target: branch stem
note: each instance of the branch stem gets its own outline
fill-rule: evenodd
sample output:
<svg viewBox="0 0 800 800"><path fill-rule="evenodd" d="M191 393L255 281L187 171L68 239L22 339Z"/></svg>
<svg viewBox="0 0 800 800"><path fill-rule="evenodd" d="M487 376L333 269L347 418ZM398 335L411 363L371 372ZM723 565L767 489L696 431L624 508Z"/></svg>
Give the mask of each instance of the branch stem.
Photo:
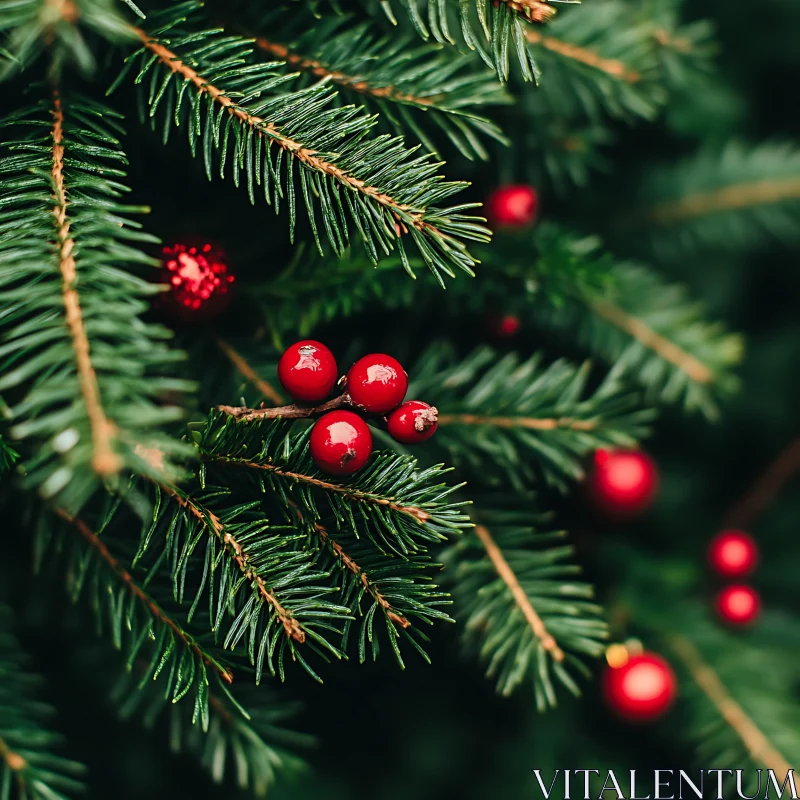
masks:
<svg viewBox="0 0 800 800"><path fill-rule="evenodd" d="M699 383L711 383L714 379L713 372L698 359L668 339L656 332L641 320L627 313L617 306L605 300L590 301L591 308L601 317L630 335L644 346L656 352L663 358L685 373L693 380Z"/></svg>
<svg viewBox="0 0 800 800"><path fill-rule="evenodd" d="M240 421L251 421L257 419L298 419L318 417L332 410L353 405L349 394L345 393L317 406L302 406L294 404L274 407L254 409L244 406L235 406L221 405L216 408Z"/></svg>
<svg viewBox="0 0 800 800"><path fill-rule="evenodd" d="M53 212L56 231L59 267L62 277L62 293L67 325L74 348L78 379L91 429L93 448L92 467L100 476L110 476L122 469L122 461L114 451L112 443L116 433L116 427L106 416L101 402L97 376L91 360L90 347L76 286L78 282L74 255L75 243L70 230L70 223L67 213L68 202L64 179L64 114L59 93L55 89L53 102L52 153L53 159L51 173L54 204Z"/></svg>
<svg viewBox="0 0 800 800"><path fill-rule="evenodd" d="M542 647L558 662L562 662L566 656L552 635L548 632L542 620L533 607L530 600L520 584L516 576L487 528L481 525L476 525L474 530L484 547L497 573L508 587L514 599L537 638L541 641Z"/></svg>
<svg viewBox="0 0 800 800"><path fill-rule="evenodd" d="M56 508L55 513L74 527L88 544L93 547L100 557L125 585L129 592L145 606L153 618L170 629L176 637L202 661L220 675L221 679L230 685L233 681L233 674L197 645L192 636L166 614L154 600L139 586L131 575L111 553L103 541L80 519L72 516L61 509Z"/></svg>
<svg viewBox="0 0 800 800"><path fill-rule="evenodd" d="M20 773L27 769L28 765L26 760L19 754L10 748L4 740L0 737L0 757L6 764L11 771L15 773ZM18 782L24 783L21 775L17 774Z"/></svg>
<svg viewBox="0 0 800 800"><path fill-rule="evenodd" d="M438 424L443 425L453 424L468 425L483 425L504 428L523 428L533 430L541 430L570 429L584 431L594 430L597 426L597 422L593 420L579 420L568 418L536 418L517 416L506 417L502 416L486 416L463 413L465 414L443 414L438 416Z"/></svg>
<svg viewBox="0 0 800 800"><path fill-rule="evenodd" d="M791 769L785 758L771 743L737 702L733 699L715 671L705 663L700 653L693 643L683 637L676 636L669 639L671 648L684 664L691 676L724 719L738 735L752 758L772 770L776 775L785 774Z"/></svg>

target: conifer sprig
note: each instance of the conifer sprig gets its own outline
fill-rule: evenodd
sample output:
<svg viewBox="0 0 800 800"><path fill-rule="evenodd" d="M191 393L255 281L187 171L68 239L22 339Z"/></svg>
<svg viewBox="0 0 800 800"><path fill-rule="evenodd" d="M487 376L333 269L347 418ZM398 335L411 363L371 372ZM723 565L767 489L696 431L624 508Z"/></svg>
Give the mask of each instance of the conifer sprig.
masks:
<svg viewBox="0 0 800 800"><path fill-rule="evenodd" d="M209 178L216 158L223 177L228 159L235 184L245 183L252 203L258 186L276 210L285 201L289 212L290 236L293 240L298 201L305 204L318 246L323 235L338 254L348 245L350 223L355 225L373 262L395 249L406 259L406 242L412 241L440 282L457 267L471 274L475 263L462 240L488 241L488 232L477 218L463 214L475 204L437 207L465 185L446 181L436 174L439 165L405 148L401 140L387 136L367 137L376 120L352 106L335 107L332 90L325 81L287 93L294 76L284 74L279 63L255 63L252 41L213 30L198 31L185 27L186 17L196 12L196 3L186 3L148 18L148 31L137 31L144 46L126 61L126 67L118 81L138 63L135 82L149 81L148 103L152 117L163 116L165 138L172 124L187 125L192 152L201 151Z"/></svg>
<svg viewBox="0 0 800 800"><path fill-rule="evenodd" d="M381 123L395 134L418 140L432 153L440 150L434 140L434 130L445 134L451 145L469 158L488 159L488 154L482 140L506 141L497 125L479 114L482 108L508 103L512 100L478 58L470 55L457 55L439 45L416 43L407 36L377 37L369 24L354 24L344 17L330 17L312 21L304 18L296 21L298 35L274 39L276 16L272 14L257 24L257 29L266 33L255 38L256 47L266 55L285 61L289 68L299 70L305 77L301 86L320 79L329 79L340 91L341 98L379 112Z"/></svg>
<svg viewBox="0 0 800 800"><path fill-rule="evenodd" d="M544 366L540 354L523 361L514 353L501 357L489 346L480 347L463 359L457 359L447 347L439 343L424 353L412 372L414 379L410 387L410 396L436 396L439 426L434 443L448 449L451 459L469 469L477 482L486 479L488 465L493 463L513 487L521 490L542 475L550 483L563 489L569 480L579 479L583 474L583 462L587 454L601 447L631 446L647 433L653 412L639 407L638 399L612 374L591 393L589 389L590 364L577 367L563 360Z"/></svg>
<svg viewBox="0 0 800 800"><path fill-rule="evenodd" d="M158 288L126 270L154 264L139 248L154 241L126 216L141 209L122 204L125 157L119 148L117 116L110 110L82 97L62 97L57 91L51 99L6 117L2 126L12 129L0 163L3 185L0 202L0 287L5 303L0 321L0 386L10 409L10 435L21 442L25 483L74 514L102 481L112 481L124 471L162 477L176 474L172 458L186 456L187 448L163 435L159 429L180 416L180 410L163 402L164 395L189 388L185 381L158 376L161 370L184 356L165 347L168 331L140 320Z"/></svg>
<svg viewBox="0 0 800 800"><path fill-rule="evenodd" d="M570 562L573 549L561 543L565 532L545 532L540 529L544 522L529 511L516 511L520 498L518 494L512 502L510 498L486 498L476 511L476 528L443 554L447 576L453 587L455 615L463 625L466 648L487 664L487 675L496 679L499 693L509 695L525 680L532 678L538 710L556 707L556 685L561 684L574 694L580 694L575 674L588 674L582 657L596 657L603 652L607 629L599 606L592 602L593 587L574 578L581 570ZM530 495L522 495L529 506L534 499Z"/></svg>
<svg viewBox="0 0 800 800"><path fill-rule="evenodd" d="M82 792L83 787L81 779L85 772L84 765L57 754L64 738L47 727L54 710L40 700L41 679L31 671L29 661L23 653L19 643L11 632L12 614L8 609L0 606L0 800L67 800Z"/></svg>

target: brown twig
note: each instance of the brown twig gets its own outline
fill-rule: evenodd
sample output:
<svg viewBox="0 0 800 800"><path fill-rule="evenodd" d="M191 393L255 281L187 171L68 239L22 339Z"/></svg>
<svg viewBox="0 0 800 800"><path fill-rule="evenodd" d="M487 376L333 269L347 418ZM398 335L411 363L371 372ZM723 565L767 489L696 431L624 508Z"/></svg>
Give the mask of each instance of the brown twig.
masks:
<svg viewBox="0 0 800 800"><path fill-rule="evenodd" d="M174 498L180 505L191 513L222 542L226 550L232 553L235 562L245 577L251 584L255 583L259 593L262 597L274 610L288 636L300 643L305 642L306 634L298 620L292 615L291 611L283 607L273 593L269 591L265 582L248 564L249 558L243 547L233 535L226 531L218 516L207 510L203 510L190 500L168 485L159 484L160 488Z"/></svg>
<svg viewBox="0 0 800 800"><path fill-rule="evenodd" d="M244 406L235 406L221 405L216 408L240 421L251 421L257 419L296 419L317 417L332 410L353 405L349 395L345 393L317 406L301 406L294 404L274 407L254 409Z"/></svg>
<svg viewBox="0 0 800 800"><path fill-rule="evenodd" d="M221 338L217 338L216 341L219 348L231 362L236 369L254 386L260 391L263 396L267 398L277 406L284 402L284 398L270 383L259 376L244 358L228 343Z"/></svg>
<svg viewBox="0 0 800 800"><path fill-rule="evenodd" d="M367 575L352 557L347 554L339 543L331 538L326 528L317 521L313 521L313 527L323 545L328 545L336 557L340 559L343 566L357 576L365 589L386 612L388 618L403 628L411 627L411 621L394 611L389 601L382 595L377 586L370 581ZM303 513L299 507L291 501L289 501L299 519L305 521Z"/></svg>
<svg viewBox="0 0 800 800"><path fill-rule="evenodd" d="M643 214L631 218L637 222L651 222L665 225L712 214L782 201L800 199L800 178L776 178L771 180L764 180L736 184L715 190L689 195L678 200L661 203L653 207Z"/></svg>
<svg viewBox="0 0 800 800"><path fill-rule="evenodd" d="M207 94L216 102L258 134L267 137L269 145L274 143L311 168L336 180L348 188L367 196L396 214L403 215L404 219L420 231L428 230L440 238L451 238L424 220L425 211L406 204L400 204L388 195L343 170L335 164L322 158L317 152L281 133L275 126L262 118L251 114L241 107L222 90L210 83L163 45L138 28L132 28L145 47L173 72L192 83L199 92Z"/></svg>
<svg viewBox="0 0 800 800"><path fill-rule="evenodd" d="M93 446L92 467L100 476L107 476L117 473L122 467L122 461L114 451L112 444L117 428L106 416L102 406L97 378L91 359L89 342L81 310L79 296L75 288L77 281L76 263L73 254L75 243L71 235L67 211L68 203L64 181L64 152L63 135L64 115L59 93L55 90L54 98L52 138L53 142L53 160L51 174L53 189L55 223L60 271L62 276L62 291L67 326L73 343L78 379L91 429Z"/></svg>
<svg viewBox="0 0 800 800"><path fill-rule="evenodd" d="M771 462L765 471L740 501L736 503L726 516L726 527L735 528L746 528L752 523L754 519L768 507L784 485L800 468L800 439L795 439Z"/></svg>
<svg viewBox="0 0 800 800"><path fill-rule="evenodd" d="M0 739L0 758L5 761L9 769L13 772L20 773L27 769L28 765L26 760L22 756L11 749L1 737ZM22 777L18 775L18 781L22 781Z"/></svg>
<svg viewBox="0 0 800 800"><path fill-rule="evenodd" d="M546 49L570 59L575 60L632 84L637 82L642 78L640 73L627 67L624 63L619 60L601 57L591 50L549 36L545 36L538 30L531 28L525 31L526 39L532 44L539 44Z"/></svg>
<svg viewBox="0 0 800 800"><path fill-rule="evenodd" d="M703 660L702 656L693 643L682 637L672 637L669 641L673 651L681 660L694 680L724 719L738 735L751 757L773 771L776 775L785 774L791 769L783 755L777 750L736 701L732 697L716 673Z"/></svg>
<svg viewBox="0 0 800 800"><path fill-rule="evenodd" d="M610 302L602 300L592 302L591 306L598 315L626 332L643 345L659 354L664 359L680 369L693 380L699 383L711 383L714 379L713 372L698 359L668 339L655 332L641 320L629 314Z"/></svg>
<svg viewBox="0 0 800 800"><path fill-rule="evenodd" d="M562 662L565 657L563 652L552 635L548 632L543 622L533 607L527 595L521 586L516 576L486 527L476 524L474 531L484 546L493 565L498 574L508 587L514 599L537 638L541 641L542 647L558 662Z"/></svg>
<svg viewBox="0 0 800 800"><path fill-rule="evenodd" d="M138 599L147 609L152 617L167 627L201 660L219 674L224 681L230 685L233 681L233 676L231 672L220 664L197 645L193 638L168 616L148 594L139 586L131 575L111 553L103 541L80 519L72 516L61 509L55 509L56 514L75 527L87 543L93 547L108 566L120 579L125 585L130 593Z"/></svg>
<svg viewBox="0 0 800 800"><path fill-rule="evenodd" d="M470 414L444 414L438 416L438 424L443 425L453 424L470 425L484 425L503 428L521 428L533 430L553 430L561 428L585 431L594 430L597 426L597 422L593 420L579 420L568 418L541 418L521 417L485 416Z"/></svg>
<svg viewBox="0 0 800 800"><path fill-rule="evenodd" d="M296 481L314 486L323 490L337 493L359 502L384 506L394 511L406 514L414 518L419 524L425 524L430 518L430 514L422 508L415 506L406 506L400 505L388 498L384 498L368 493L359 491L349 487L329 482L300 473L290 472L276 465L268 463L256 463L249 460L209 454L204 454L207 458L247 468L268 471Z"/></svg>
<svg viewBox="0 0 800 800"><path fill-rule="evenodd" d="M391 99L397 102L426 106L432 105L434 99L422 98L400 92L391 86L373 86L366 81L357 79L344 73L328 69L322 63L312 59L308 59L290 51L286 46L270 41L262 36L253 40L258 48L286 62L291 66L310 73L319 78L326 78L359 93L381 99Z"/></svg>

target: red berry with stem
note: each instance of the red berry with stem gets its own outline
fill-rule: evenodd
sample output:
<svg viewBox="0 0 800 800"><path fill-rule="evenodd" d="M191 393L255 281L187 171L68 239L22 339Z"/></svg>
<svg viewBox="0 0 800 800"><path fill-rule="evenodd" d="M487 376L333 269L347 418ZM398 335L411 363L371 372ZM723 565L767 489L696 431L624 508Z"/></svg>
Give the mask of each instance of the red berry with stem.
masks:
<svg viewBox="0 0 800 800"><path fill-rule="evenodd" d="M726 577L743 577L754 571L758 561L758 548L753 538L743 531L739 530L724 530L713 538L709 547L708 559L712 567L717 573Z"/></svg>
<svg viewBox="0 0 800 800"><path fill-rule="evenodd" d="M535 221L538 210L539 200L537 190L529 185L506 185L498 188L491 192L486 203L486 213L489 224L496 228L523 228L529 226Z"/></svg>
<svg viewBox="0 0 800 800"><path fill-rule="evenodd" d="M395 440L404 444L414 444L422 442L430 438L435 432L438 426L437 418L438 414L437 409L421 401L414 400L404 402L387 417L389 433Z"/></svg>
<svg viewBox="0 0 800 800"><path fill-rule="evenodd" d="M650 505L656 494L659 483L659 475L654 462L645 454L640 451L626 450L601 450L595 451L594 464L590 482L591 493L596 503L611 516L620 517L633 516L642 512Z"/></svg>
<svg viewBox="0 0 800 800"><path fill-rule="evenodd" d="M672 704L677 694L677 680L669 664L660 655L646 652L631 657L621 666L608 668L603 677L603 692L609 706L620 716L630 721L641 722L652 721L662 716Z"/></svg>
<svg viewBox="0 0 800 800"><path fill-rule="evenodd" d="M346 381L347 391L354 404L372 413L386 413L396 408L404 399L408 384L407 374L399 362L391 356L384 354L370 354L356 361L347 374Z"/></svg>
<svg viewBox="0 0 800 800"><path fill-rule="evenodd" d="M338 374L336 361L329 348L319 342L312 340L301 340L286 349L280 359L278 366L278 378L284 389L297 400L309 403L320 402L330 394L337 380Z"/></svg>
<svg viewBox="0 0 800 800"><path fill-rule="evenodd" d="M310 438L310 450L312 457L319 468L330 475L344 476L353 474L364 466L369 459L372 449L372 436L367 423L358 415L348 410L335 410L324 415L315 422Z"/></svg>
<svg viewBox="0 0 800 800"><path fill-rule="evenodd" d="M724 622L737 626L745 626L754 622L760 614L761 602L758 593L750 586L743 584L735 584L725 588L717 595L716 606L717 612Z"/></svg>

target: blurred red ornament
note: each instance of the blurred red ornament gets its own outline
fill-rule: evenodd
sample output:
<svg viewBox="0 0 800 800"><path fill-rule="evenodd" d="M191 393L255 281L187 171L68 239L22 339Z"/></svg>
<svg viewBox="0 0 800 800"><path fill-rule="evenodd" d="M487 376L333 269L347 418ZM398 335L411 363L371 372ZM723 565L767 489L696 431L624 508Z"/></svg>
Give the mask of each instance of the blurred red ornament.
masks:
<svg viewBox="0 0 800 800"><path fill-rule="evenodd" d="M660 655L646 652L639 655L631 656L622 666L608 667L603 677L603 693L608 704L617 714L627 720L641 722L652 721L662 716L672 704L677 694L677 680L669 664Z"/></svg>
<svg viewBox="0 0 800 800"><path fill-rule="evenodd" d="M717 595L716 606L717 612L723 621L732 625L743 626L753 623L760 615L761 603L758 593L750 586L743 584L735 584L725 588Z"/></svg>
<svg viewBox="0 0 800 800"><path fill-rule="evenodd" d="M162 261L168 273L169 294L164 303L171 315L184 322L204 322L219 316L230 304L232 284L236 281L230 269L225 252L218 246L207 243L176 243L162 248Z"/></svg>
<svg viewBox="0 0 800 800"><path fill-rule="evenodd" d="M596 451L594 457L594 466L590 479L590 488L593 499L597 505L612 516L621 517L631 516L641 513L651 504L658 490L659 478L657 467L651 458L641 451L625 450L601 450Z"/></svg>
<svg viewBox="0 0 800 800"><path fill-rule="evenodd" d="M713 569L721 575L728 577L743 577L754 571L758 561L758 548L753 538L743 531L739 530L723 530L712 539L709 549L708 558Z"/></svg>
<svg viewBox="0 0 800 800"><path fill-rule="evenodd" d="M506 185L498 188L491 192L486 202L486 215L490 226L497 228L523 228L532 224L537 216L539 201L537 190L530 185Z"/></svg>

